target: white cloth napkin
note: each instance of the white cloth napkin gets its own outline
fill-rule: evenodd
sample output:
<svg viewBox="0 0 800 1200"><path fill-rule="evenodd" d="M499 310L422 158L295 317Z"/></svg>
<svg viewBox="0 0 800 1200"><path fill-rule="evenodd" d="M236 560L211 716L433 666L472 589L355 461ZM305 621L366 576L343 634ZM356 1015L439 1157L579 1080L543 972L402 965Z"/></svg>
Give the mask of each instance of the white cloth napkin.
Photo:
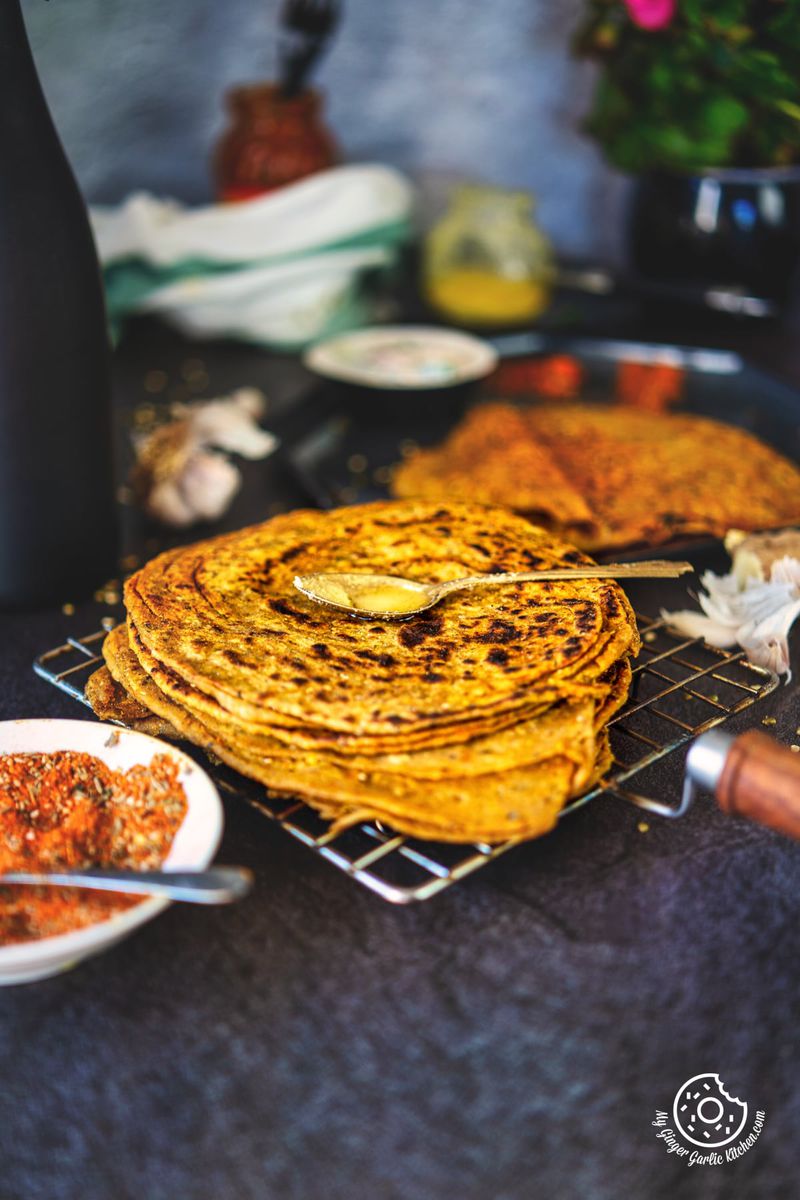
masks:
<svg viewBox="0 0 800 1200"><path fill-rule="evenodd" d="M251 201L192 209L139 192L117 208L93 208L91 216L106 280L109 314L115 323L134 312L160 312L187 333L199 336L226 335L293 349L339 329L361 324L369 317L360 285L366 272L392 266L409 231L414 191L402 174L381 164L337 167Z"/></svg>

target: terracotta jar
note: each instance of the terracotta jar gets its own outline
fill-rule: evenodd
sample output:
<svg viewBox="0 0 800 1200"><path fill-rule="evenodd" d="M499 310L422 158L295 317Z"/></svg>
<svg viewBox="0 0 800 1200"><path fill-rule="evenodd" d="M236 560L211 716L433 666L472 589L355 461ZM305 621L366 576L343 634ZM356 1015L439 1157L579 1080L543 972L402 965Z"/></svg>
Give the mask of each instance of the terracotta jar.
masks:
<svg viewBox="0 0 800 1200"><path fill-rule="evenodd" d="M321 97L311 89L285 99L274 83L235 87L227 93L227 102L233 121L218 143L214 157L214 170L218 200L225 201L245 200L333 166L339 157L336 141L321 119Z"/></svg>

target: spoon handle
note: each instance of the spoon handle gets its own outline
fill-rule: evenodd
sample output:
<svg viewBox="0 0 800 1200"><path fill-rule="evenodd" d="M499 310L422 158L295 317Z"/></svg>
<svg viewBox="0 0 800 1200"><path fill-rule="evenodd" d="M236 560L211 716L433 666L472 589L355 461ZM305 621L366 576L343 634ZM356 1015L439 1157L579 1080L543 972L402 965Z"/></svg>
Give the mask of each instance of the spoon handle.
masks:
<svg viewBox="0 0 800 1200"><path fill-rule="evenodd" d="M8 884L73 886L95 890L168 897L173 900L205 904L226 904L241 898L249 892L252 886L252 874L247 868L219 866L200 871L171 871L167 870L141 871L106 868L96 868L35 873L15 872L0 874L0 886Z"/></svg>
<svg viewBox="0 0 800 1200"><path fill-rule="evenodd" d="M444 595L464 588L521 582L542 582L588 578L673 578L694 570L692 564L685 562L674 562L667 560L651 560L638 563L612 564L597 566L583 566L537 571L466 577L440 585L440 594Z"/></svg>

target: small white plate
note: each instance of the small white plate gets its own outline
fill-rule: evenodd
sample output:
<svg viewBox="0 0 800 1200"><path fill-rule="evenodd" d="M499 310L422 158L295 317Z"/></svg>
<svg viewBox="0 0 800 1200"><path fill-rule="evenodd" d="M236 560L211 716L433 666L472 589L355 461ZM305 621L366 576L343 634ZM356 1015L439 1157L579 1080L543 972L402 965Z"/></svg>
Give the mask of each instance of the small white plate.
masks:
<svg viewBox="0 0 800 1200"><path fill-rule="evenodd" d="M459 331L431 326L384 326L346 333L317 344L306 353L304 361L308 368L325 377L372 388L399 390L426 390L452 387L485 377L495 368L498 359L497 352L488 342Z"/></svg>
<svg viewBox="0 0 800 1200"><path fill-rule="evenodd" d="M155 754L167 754L179 765L179 779L188 800L187 812L176 834L164 864L167 869L202 869L209 865L219 844L223 828L223 809L217 790L208 776L193 760L176 748L155 738L115 726L89 721L36 719L0 722L0 754L30 752L45 753L66 750L94 755L115 770L127 770L136 764L149 765ZM69 969L85 958L105 950L160 913L171 902L164 897L152 897L105 920L84 928L52 937L0 947L0 986L37 980ZM119 735L114 745L108 745L111 734Z"/></svg>

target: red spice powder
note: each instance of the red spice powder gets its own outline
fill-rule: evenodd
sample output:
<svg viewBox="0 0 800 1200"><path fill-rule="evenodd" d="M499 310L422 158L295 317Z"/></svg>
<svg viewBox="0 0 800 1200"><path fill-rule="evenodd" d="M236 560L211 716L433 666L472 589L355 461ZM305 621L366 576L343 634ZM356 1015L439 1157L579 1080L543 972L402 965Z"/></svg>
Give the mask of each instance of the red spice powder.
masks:
<svg viewBox="0 0 800 1200"><path fill-rule="evenodd" d="M103 866L138 869L155 869L163 862L187 810L186 794L178 780L178 766L169 755L156 755L148 767L138 765L124 772L114 771L93 755L68 751L0 755L0 873L13 870L36 871ZM79 929L141 902L143 898L71 888L0 885L0 945L23 942Z"/></svg>

